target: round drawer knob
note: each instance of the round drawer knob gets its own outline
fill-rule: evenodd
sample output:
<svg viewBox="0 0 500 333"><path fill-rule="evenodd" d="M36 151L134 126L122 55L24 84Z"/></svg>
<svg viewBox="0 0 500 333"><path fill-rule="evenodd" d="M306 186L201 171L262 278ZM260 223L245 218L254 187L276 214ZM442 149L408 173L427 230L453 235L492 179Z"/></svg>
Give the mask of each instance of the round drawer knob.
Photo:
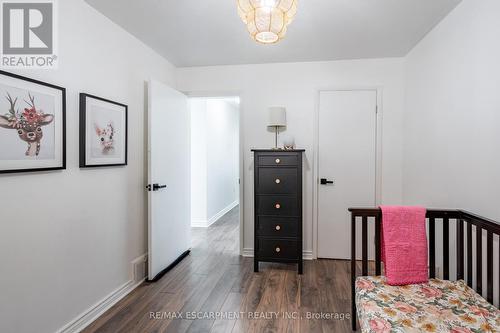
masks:
<svg viewBox="0 0 500 333"><path fill-rule="evenodd" d="M281 180L279 178L275 180L276 185L277 184L280 184L281 182Z"/></svg>
<svg viewBox="0 0 500 333"><path fill-rule="evenodd" d="M278 157L275 161L277 165L278 164L282 162L281 161Z"/></svg>
<svg viewBox="0 0 500 333"><path fill-rule="evenodd" d="M282 250L278 247L276 247L275 251L278 253Z"/></svg>
<svg viewBox="0 0 500 333"><path fill-rule="evenodd" d="M282 208L281 207L281 206L278 202L276 205L275 203L275 208L278 209Z"/></svg>
<svg viewBox="0 0 500 333"><path fill-rule="evenodd" d="M281 230L281 226L280 225L276 225L275 229L278 231Z"/></svg>

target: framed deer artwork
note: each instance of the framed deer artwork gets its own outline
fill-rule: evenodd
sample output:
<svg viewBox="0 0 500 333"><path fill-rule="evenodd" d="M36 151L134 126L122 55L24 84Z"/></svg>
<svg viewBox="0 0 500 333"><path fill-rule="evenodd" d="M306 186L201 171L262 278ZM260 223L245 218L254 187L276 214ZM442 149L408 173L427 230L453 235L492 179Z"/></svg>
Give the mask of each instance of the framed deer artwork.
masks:
<svg viewBox="0 0 500 333"><path fill-rule="evenodd" d="M128 135L127 130L128 106L123 104L87 94L81 93L80 96L80 168L111 166L122 166L127 165L127 157Z"/></svg>
<svg viewBox="0 0 500 333"><path fill-rule="evenodd" d="M28 172L66 169L66 143L65 132L66 92L64 88L0 70L0 173Z"/></svg>

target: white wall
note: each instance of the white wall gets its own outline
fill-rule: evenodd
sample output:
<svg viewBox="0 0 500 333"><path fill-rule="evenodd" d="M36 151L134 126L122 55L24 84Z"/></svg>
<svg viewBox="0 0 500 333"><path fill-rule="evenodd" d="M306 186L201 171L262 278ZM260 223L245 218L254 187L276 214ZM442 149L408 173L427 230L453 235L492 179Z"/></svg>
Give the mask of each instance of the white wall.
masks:
<svg viewBox="0 0 500 333"><path fill-rule="evenodd" d="M130 279L131 260L146 253L145 176L145 112L145 81L151 76L168 84L174 83L174 69L169 63L81 0L59 0L59 69L54 71L26 71L17 73L67 87L67 170L63 171L0 176L0 259L1 265L0 332L54 332L125 283ZM129 105L129 165L125 167L81 170L78 166L78 92L85 92L112 99Z"/></svg>
<svg viewBox="0 0 500 333"><path fill-rule="evenodd" d="M237 203L239 196L239 192L236 186L238 177L239 163L239 126L238 121L239 115L237 106L224 100L216 99L207 99L207 131L209 135L207 137L207 170L208 174L207 181L207 215L209 220L226 210Z"/></svg>
<svg viewBox="0 0 500 333"><path fill-rule="evenodd" d="M452 208L459 207L500 221L500 206L498 202L500 195L500 88L500 21L498 15L500 11L500 2L496 0L465 0L432 31L407 57L406 94L404 160L404 202L408 204L420 204L431 207Z"/></svg>
<svg viewBox="0 0 500 333"><path fill-rule="evenodd" d="M208 226L216 221L238 203L239 195L238 179L239 175L239 109L234 99L204 98L193 98L191 102L192 144L192 164L191 168L192 178L192 226ZM200 180L199 184L194 182Z"/></svg>
<svg viewBox="0 0 500 333"><path fill-rule="evenodd" d="M299 63L183 68L177 71L177 88L182 91L193 92L235 92L241 96L241 127L244 153L244 247L245 253L250 254L253 246L253 156L249 149L273 147L273 133L266 131L267 107L275 105L283 105L287 107L288 128L287 133L294 136L297 146L307 150L305 155L304 204L304 251L312 253L313 227L312 217L313 179L313 141L314 115L317 102L317 89L332 88L377 86L383 87L383 172L382 202L389 204L398 204L401 200L402 190L401 175L402 153L402 111L404 104L404 59L382 59L307 63Z"/></svg>
<svg viewBox="0 0 500 333"><path fill-rule="evenodd" d="M195 99L190 99L189 104L191 115L191 220L192 226L205 226L207 222L207 142L207 124L206 99L193 98Z"/></svg>
<svg viewBox="0 0 500 333"><path fill-rule="evenodd" d="M404 120L403 200L405 204L441 208L461 208L500 221L500 206L498 202L500 195L500 62L500 21L498 17L500 2L496 0L465 0L447 17L407 56L406 105ZM498 305L498 269L494 269L494 304ZM498 262L498 239L494 237L494 263ZM454 224L451 225L450 247L455 247ZM455 277L455 259L452 251L450 274ZM437 265L441 265L441 249L438 248ZM486 286L486 272L483 271L483 286ZM486 255L483 255L483 267L486 268ZM438 240L442 231L438 226ZM486 244L485 233L482 244Z"/></svg>

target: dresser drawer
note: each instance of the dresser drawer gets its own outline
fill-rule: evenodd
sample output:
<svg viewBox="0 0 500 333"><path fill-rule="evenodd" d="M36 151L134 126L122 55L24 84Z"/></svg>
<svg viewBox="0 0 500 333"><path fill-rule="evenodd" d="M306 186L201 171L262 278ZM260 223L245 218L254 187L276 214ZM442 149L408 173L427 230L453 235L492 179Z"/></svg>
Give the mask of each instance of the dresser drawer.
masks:
<svg viewBox="0 0 500 333"><path fill-rule="evenodd" d="M297 184L298 180L298 174L297 176L298 169L293 167L284 168L262 167L258 171L257 194L296 194L298 190Z"/></svg>
<svg viewBox="0 0 500 333"><path fill-rule="evenodd" d="M296 154L284 155L286 154L272 154L268 155L264 154L257 154L257 164L260 166L297 166L299 161L299 156Z"/></svg>
<svg viewBox="0 0 500 333"><path fill-rule="evenodd" d="M259 236L279 238L282 237L298 237L299 219L294 217L268 217L258 216L257 219L257 235Z"/></svg>
<svg viewBox="0 0 500 333"><path fill-rule="evenodd" d="M299 207L297 199L297 196L271 195L256 195L257 204L257 214L260 215L288 216L298 216Z"/></svg>
<svg viewBox="0 0 500 333"><path fill-rule="evenodd" d="M282 259L298 259L298 242L294 240L290 240L258 239L259 245L258 256L259 258Z"/></svg>

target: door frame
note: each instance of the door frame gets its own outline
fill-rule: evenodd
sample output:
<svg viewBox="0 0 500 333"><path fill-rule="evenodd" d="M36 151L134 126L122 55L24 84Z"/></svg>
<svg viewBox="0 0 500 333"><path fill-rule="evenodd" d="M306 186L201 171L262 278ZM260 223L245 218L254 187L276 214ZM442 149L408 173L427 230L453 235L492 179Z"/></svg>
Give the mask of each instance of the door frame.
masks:
<svg viewBox="0 0 500 333"><path fill-rule="evenodd" d="M189 98L214 98L237 97L240 99L240 103L238 112L239 132L239 203L240 214L239 218L239 255L243 256L244 230L244 156L244 146L242 126L243 100L243 93L240 91L229 91L226 90L222 91L182 91Z"/></svg>
<svg viewBox="0 0 500 333"><path fill-rule="evenodd" d="M319 193L319 154L320 150L319 143L319 125L320 103L320 96L322 92L345 91L372 91L376 92L376 128L375 143L376 147L375 176L375 199L376 205L381 205L382 181L382 138L383 102L383 86L340 86L338 87L333 87L321 88L316 90L313 133L314 133L313 150L313 214L312 218L313 222L313 259L318 259L318 233Z"/></svg>

